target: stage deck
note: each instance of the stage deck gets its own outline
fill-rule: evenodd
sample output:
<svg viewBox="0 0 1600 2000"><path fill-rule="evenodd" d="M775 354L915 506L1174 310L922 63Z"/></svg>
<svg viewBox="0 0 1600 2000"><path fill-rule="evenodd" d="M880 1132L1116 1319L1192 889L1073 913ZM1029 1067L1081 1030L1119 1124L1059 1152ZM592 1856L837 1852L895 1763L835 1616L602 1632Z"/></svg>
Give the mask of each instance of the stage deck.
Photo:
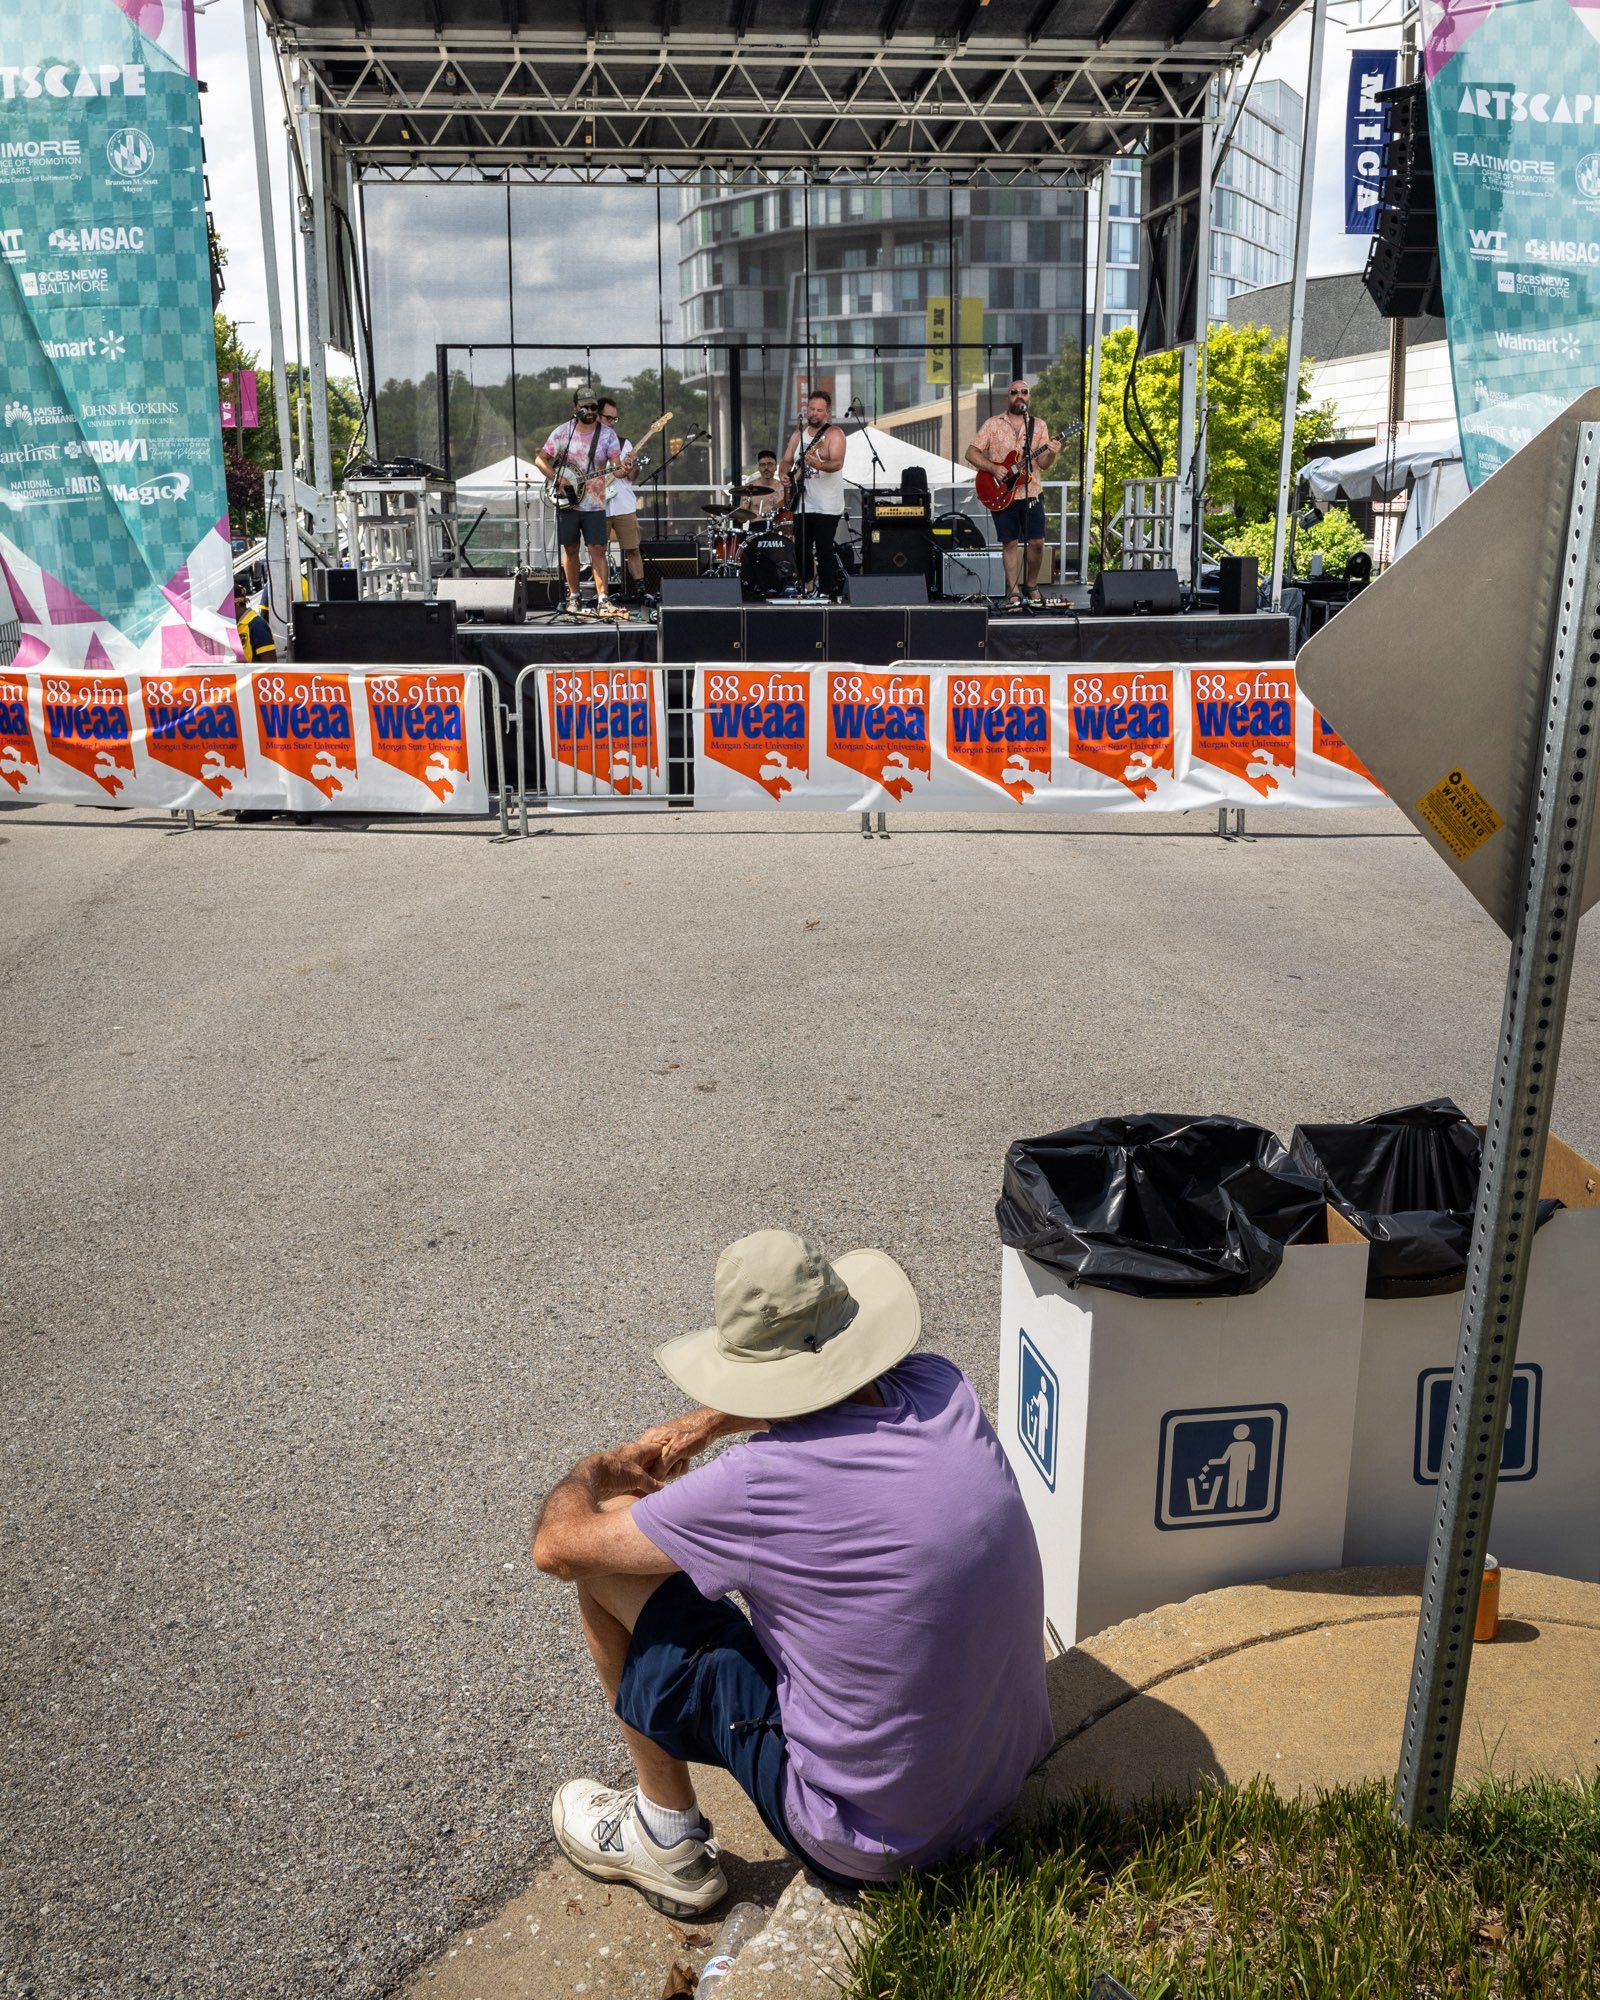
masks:
<svg viewBox="0 0 1600 2000"><path fill-rule="evenodd" d="M1163 617L1053 613L989 618L982 653L928 652L926 658L1055 664L1174 665L1288 660L1295 653L1294 620L1282 613L1233 614L1201 613ZM462 625L456 639L461 659L486 665L509 691L523 667L655 662L662 658L660 625L642 620L616 624L560 619L529 625ZM819 616L817 606L761 606L762 614Z"/></svg>

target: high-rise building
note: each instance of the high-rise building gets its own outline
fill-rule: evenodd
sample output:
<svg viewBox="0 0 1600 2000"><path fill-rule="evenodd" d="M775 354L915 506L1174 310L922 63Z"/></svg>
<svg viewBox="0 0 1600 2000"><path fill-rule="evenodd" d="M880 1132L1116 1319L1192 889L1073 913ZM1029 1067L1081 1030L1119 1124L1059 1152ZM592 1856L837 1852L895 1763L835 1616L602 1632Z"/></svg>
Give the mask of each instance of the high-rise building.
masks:
<svg viewBox="0 0 1600 2000"><path fill-rule="evenodd" d="M958 448L964 448L1019 351L1030 375L1058 360L1082 336L1086 193L1065 186L770 185L734 182L708 174L682 197L680 212L680 337L740 345L744 443L771 438L793 410L798 391L814 382L831 390L839 410L858 397L870 417L902 415L902 433L949 451L949 353L929 348L930 302L967 301L957 337L981 338L983 349L963 352L957 363ZM926 408L926 441L913 418Z"/></svg>
<svg viewBox="0 0 1600 2000"><path fill-rule="evenodd" d="M1213 196L1210 262L1209 314L1213 323L1227 320L1229 301L1236 293L1282 282L1290 276L1294 224L1300 181L1304 99L1281 79L1256 84L1239 110L1241 91L1236 89L1218 123L1223 136L1239 113ZM1100 302L1100 324L1105 331L1136 325L1140 307L1140 231L1142 164L1136 157L1112 163L1105 299ZM1092 246L1098 217L1091 197L1089 240Z"/></svg>

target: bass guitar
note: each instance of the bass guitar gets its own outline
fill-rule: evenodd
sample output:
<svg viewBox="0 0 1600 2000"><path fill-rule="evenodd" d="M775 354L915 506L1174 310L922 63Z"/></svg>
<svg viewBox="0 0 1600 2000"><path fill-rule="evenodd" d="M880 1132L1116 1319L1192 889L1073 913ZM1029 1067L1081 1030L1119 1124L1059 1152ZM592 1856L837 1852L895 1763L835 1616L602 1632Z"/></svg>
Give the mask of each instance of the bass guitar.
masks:
<svg viewBox="0 0 1600 2000"><path fill-rule="evenodd" d="M608 496L619 475L620 460L608 464L587 477L579 470L573 470L569 463L551 480L551 488L559 508L570 510L582 510L588 505L586 491L590 477L602 480ZM672 421L672 411L662 414L643 434L637 442L634 456Z"/></svg>

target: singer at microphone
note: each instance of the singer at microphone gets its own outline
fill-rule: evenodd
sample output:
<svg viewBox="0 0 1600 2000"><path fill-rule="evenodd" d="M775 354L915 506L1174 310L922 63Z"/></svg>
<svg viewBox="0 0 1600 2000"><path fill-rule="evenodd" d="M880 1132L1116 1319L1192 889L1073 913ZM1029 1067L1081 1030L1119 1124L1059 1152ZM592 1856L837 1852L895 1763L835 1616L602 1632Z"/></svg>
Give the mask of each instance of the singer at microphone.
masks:
<svg viewBox="0 0 1600 2000"><path fill-rule="evenodd" d="M817 391L807 398L802 416L786 445L781 471L792 483L797 532L797 556L802 582L809 585L814 577L829 598L840 598L844 586L835 543L844 507L845 436L832 415L832 397L825 391Z"/></svg>

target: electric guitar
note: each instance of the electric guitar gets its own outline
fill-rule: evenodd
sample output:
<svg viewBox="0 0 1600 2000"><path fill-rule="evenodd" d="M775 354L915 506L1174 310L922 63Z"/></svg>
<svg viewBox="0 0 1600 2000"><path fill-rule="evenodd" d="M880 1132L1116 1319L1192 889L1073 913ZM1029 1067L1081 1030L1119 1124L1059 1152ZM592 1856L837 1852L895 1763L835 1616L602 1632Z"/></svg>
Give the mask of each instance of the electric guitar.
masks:
<svg viewBox="0 0 1600 2000"><path fill-rule="evenodd" d="M1006 475L1003 479L985 470L978 471L975 482L976 495L990 512L1000 512L1012 504L1017 486L1023 481L1035 462L1047 453L1056 449L1070 437L1080 432L1083 426L1079 423L1068 427L1060 439L1053 439L1048 435L1024 457L1020 446L1013 449L1002 462L1006 469Z"/></svg>
<svg viewBox="0 0 1600 2000"><path fill-rule="evenodd" d="M580 471L571 470L570 462L565 462L562 470L551 479L551 488L559 507L566 510L583 510L587 503L586 488L590 480ZM672 412L668 411L658 418L638 440L634 455L636 459L641 448L662 431L672 420ZM614 461L595 471L590 477L603 480L608 496L620 474L618 468L620 461Z"/></svg>

